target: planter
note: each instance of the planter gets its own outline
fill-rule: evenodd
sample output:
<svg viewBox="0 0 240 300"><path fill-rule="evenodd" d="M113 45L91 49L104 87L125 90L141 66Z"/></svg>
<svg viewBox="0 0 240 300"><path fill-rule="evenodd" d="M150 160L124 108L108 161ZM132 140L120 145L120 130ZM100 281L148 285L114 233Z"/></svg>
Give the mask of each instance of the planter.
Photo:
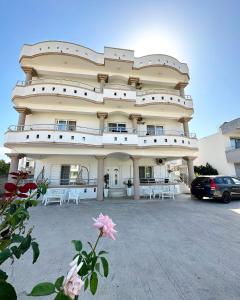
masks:
<svg viewBox="0 0 240 300"><path fill-rule="evenodd" d="M132 196L132 189L133 188L129 187L127 189L127 196L130 197Z"/></svg>
<svg viewBox="0 0 240 300"><path fill-rule="evenodd" d="M109 189L108 188L104 188L104 198L108 198L109 194Z"/></svg>

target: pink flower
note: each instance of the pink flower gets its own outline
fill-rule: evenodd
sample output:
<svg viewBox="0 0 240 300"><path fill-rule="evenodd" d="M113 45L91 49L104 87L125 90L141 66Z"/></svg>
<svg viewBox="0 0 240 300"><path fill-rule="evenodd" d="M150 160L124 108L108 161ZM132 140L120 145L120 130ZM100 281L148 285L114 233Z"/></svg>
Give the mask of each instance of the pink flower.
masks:
<svg viewBox="0 0 240 300"><path fill-rule="evenodd" d="M117 225L115 224L114 224L111 218L108 217L110 216L104 215L101 213L97 219L93 218L94 222L96 223L92 224L101 231L102 235L103 236L108 237L111 239L115 240L115 236L114 235L117 231L113 228Z"/></svg>
<svg viewBox="0 0 240 300"><path fill-rule="evenodd" d="M77 265L78 257L76 257L76 259L72 262L70 264L71 268L65 279L63 284L64 294L74 300L76 295L77 296L78 296L82 287L84 284L84 282L83 282L78 274L78 272L82 266L83 262L79 265Z"/></svg>

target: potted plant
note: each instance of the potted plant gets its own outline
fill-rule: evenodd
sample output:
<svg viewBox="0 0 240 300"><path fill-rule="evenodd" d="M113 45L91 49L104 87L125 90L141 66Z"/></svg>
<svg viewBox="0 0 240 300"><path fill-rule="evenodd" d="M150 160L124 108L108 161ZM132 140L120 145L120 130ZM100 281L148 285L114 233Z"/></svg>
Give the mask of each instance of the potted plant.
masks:
<svg viewBox="0 0 240 300"><path fill-rule="evenodd" d="M132 179L128 179L128 181L123 183L127 186L127 195L128 197L132 196L132 188L133 184L131 180Z"/></svg>
<svg viewBox="0 0 240 300"><path fill-rule="evenodd" d="M104 198L107 198L109 195L109 174L105 174L104 177Z"/></svg>

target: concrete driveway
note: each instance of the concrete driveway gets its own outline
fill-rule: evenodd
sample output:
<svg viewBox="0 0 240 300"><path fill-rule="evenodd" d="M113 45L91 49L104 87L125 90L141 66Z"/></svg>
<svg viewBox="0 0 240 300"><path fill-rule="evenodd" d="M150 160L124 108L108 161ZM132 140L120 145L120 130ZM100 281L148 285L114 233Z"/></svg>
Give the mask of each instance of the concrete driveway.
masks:
<svg viewBox="0 0 240 300"><path fill-rule="evenodd" d="M176 299L215 299L219 300L240 299L240 201L235 201L227 205L206 201L191 200L190 196L180 196L175 200L141 200L137 202L132 200L108 200L101 203L94 201L82 201L79 207L73 204L61 207L57 205L42 206L32 209L32 222L35 226L34 232L40 244L41 254L39 260L35 265L31 265L31 253L27 254L9 270L11 274L10 279L17 287L20 300L35 299L26 296L24 291L30 291L34 284L41 281L54 281L58 276L66 274L68 270L68 265L74 253L71 243L71 239L81 239L86 245L86 241L95 239L97 232L92 226L92 217L96 217L101 212L110 215L117 225L118 234L116 241L104 239L101 244L105 250L109 251L110 274L107 280L101 278L98 292L94 298L89 292L83 292L81 299L117 300ZM42 297L41 299L53 299L53 297Z"/></svg>

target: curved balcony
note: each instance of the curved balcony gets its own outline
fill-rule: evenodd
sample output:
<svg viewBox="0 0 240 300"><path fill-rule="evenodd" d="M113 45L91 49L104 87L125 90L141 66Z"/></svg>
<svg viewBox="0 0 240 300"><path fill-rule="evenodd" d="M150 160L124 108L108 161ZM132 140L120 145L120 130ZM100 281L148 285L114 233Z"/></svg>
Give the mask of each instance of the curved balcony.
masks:
<svg viewBox="0 0 240 300"><path fill-rule="evenodd" d="M101 93L99 88L81 82L68 80L54 79L37 79L30 82L18 81L12 93L12 99L19 98L48 95L57 96L61 96L77 98L96 103L103 103L104 101L109 99L114 100L129 100L134 102L138 105L166 104L179 106L186 109L193 109L193 103L191 97L187 96L184 98L178 95L177 92L164 89L160 89L140 91L130 89L127 85L125 90L124 85L116 87L110 86L106 86Z"/></svg>
<svg viewBox="0 0 240 300"><path fill-rule="evenodd" d="M183 74L189 75L189 72L187 64L179 62L178 60L170 56L161 54L156 54L139 57L135 57L133 50L122 49L106 47L104 49L104 53L98 53L93 50L83 46L76 44L67 42L57 41L46 41L31 45L25 44L22 49L20 55L20 61L26 58L52 54L59 54L72 56L77 57L88 60L95 64L100 65L104 65L106 59L111 60L128 61L133 63L133 69L139 69L154 66L170 67Z"/></svg>
<svg viewBox="0 0 240 300"><path fill-rule="evenodd" d="M166 130L157 135L150 135L145 131L139 131L137 132L132 129L126 129L122 132L118 131L114 132L106 128L102 133L99 129L97 129L75 126L64 131L59 125L51 124L38 124L36 125L14 126L10 126L5 136L5 145L18 144L26 144L30 145L39 144L51 144L80 145L102 147L109 145L119 145L141 147L159 147L163 146L168 147L178 147L197 148L197 142L196 137L193 133L187 137L180 131Z"/></svg>

